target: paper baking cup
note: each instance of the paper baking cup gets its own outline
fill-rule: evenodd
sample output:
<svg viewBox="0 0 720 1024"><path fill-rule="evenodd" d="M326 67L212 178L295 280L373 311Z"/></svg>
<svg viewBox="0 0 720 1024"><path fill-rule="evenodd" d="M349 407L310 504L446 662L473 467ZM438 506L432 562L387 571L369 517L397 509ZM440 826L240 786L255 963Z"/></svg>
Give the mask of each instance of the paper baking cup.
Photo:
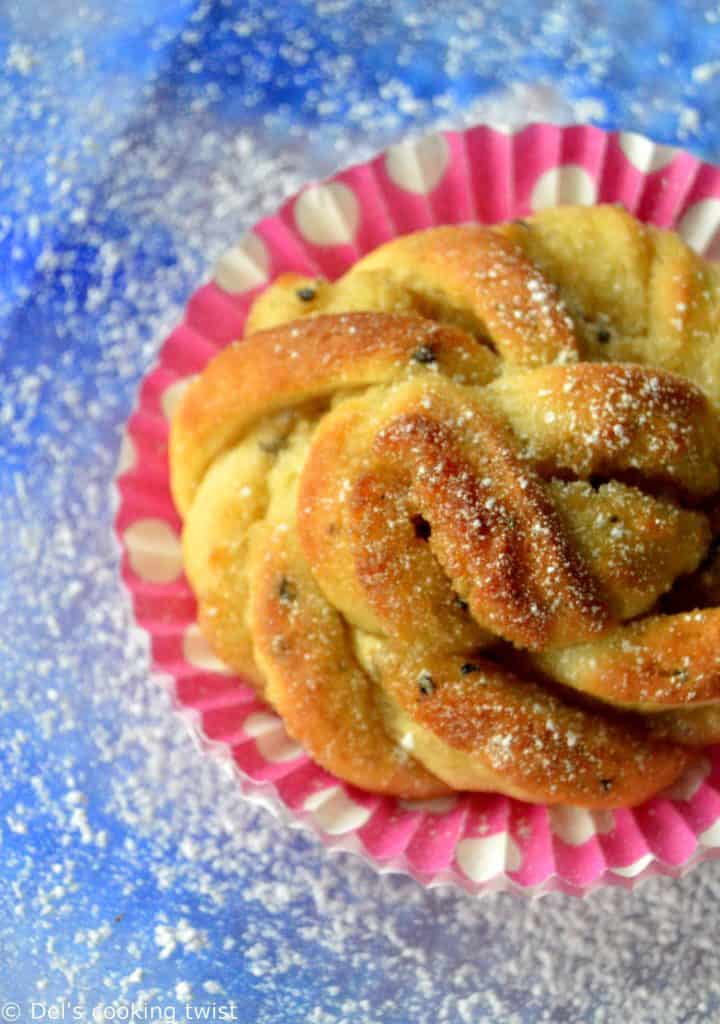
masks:
<svg viewBox="0 0 720 1024"><path fill-rule="evenodd" d="M187 709L197 734L208 748L223 751L236 767L233 784L289 822L314 829L328 847L356 851L383 871L404 871L426 885L454 883L476 893L510 887L534 894L555 889L582 895L598 885L630 886L652 874L678 875L694 863L720 853L720 747L709 749L688 774L669 791L632 810L601 812L531 805L499 795L463 794L420 803L368 794L327 774L288 737L279 718L255 696L254 691L213 656L196 626L196 604L182 572L179 519L170 498L167 458L168 419L188 382L221 347L242 335L247 311L257 292L281 271L338 277L364 254L393 236L436 224L473 221L498 222L560 203L621 202L643 220L678 230L695 248L711 256L720 255L720 170L688 154L630 133L606 133L594 127L534 125L517 130L485 126L402 142L373 159L305 188L247 234L218 264L212 281L193 293L184 320L165 341L156 365L144 380L124 439L117 483L119 498L116 528L122 551L122 576L130 592L137 620L150 636L154 666L172 682L178 709Z"/></svg>

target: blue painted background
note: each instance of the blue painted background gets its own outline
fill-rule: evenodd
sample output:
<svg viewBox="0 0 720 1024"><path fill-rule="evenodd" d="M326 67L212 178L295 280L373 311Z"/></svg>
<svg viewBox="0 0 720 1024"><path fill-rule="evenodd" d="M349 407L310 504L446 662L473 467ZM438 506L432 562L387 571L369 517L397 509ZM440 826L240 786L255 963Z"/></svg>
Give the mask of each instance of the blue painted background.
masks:
<svg viewBox="0 0 720 1024"><path fill-rule="evenodd" d="M221 765L197 752L149 674L146 645L133 627L117 579L109 485L136 386L185 300L219 253L293 189L410 132L490 118L580 120L641 131L712 158L720 157L720 7L712 3L502 3L319 0L276 4L248 2L8 0L0 5L0 1004L17 1003L22 1021L59 998L69 1012L115 1019L150 1004L181 1015L188 998L258 1024L409 1024L499 1021L690 1022L720 1019L720 979L716 941L720 871L706 863L681 881L651 880L631 894L606 890L584 903L553 895L536 905L506 894L476 902L453 890L424 891L403 878L382 878L352 858L331 855L239 799Z"/></svg>

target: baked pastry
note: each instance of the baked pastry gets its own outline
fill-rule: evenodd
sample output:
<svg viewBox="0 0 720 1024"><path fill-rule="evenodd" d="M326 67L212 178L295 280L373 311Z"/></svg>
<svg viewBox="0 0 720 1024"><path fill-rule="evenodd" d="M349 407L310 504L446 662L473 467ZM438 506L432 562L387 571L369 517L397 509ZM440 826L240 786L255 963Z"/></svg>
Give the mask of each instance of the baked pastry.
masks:
<svg viewBox="0 0 720 1024"><path fill-rule="evenodd" d="M532 801L598 808L634 805L673 782L698 745L720 740L720 614L714 553L720 485L720 293L717 269L692 253L676 235L642 225L619 207L557 208L511 225L439 227L393 240L365 257L335 284L285 273L253 303L245 340L227 346L189 387L172 421L170 455L173 495L184 522L184 567L197 598L200 624L217 655L252 681L315 760L343 779L372 791L419 799L455 789L498 791Z"/></svg>

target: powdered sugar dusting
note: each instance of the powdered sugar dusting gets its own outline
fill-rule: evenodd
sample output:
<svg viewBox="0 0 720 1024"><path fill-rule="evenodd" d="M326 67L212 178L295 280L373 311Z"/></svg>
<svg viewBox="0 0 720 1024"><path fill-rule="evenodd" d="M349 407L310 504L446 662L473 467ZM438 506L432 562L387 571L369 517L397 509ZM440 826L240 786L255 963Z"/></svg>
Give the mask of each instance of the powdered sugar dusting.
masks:
<svg viewBox="0 0 720 1024"><path fill-rule="evenodd" d="M328 857L316 844L241 801L225 767L199 754L181 731L161 688L148 678L147 641L134 630L116 579L108 486L132 392L191 288L220 253L294 187L401 134L443 120L606 117L615 106L595 92L624 57L600 27L582 32L583 8L524 12L531 49L491 8L449 13L429 7L394 14L398 67L419 72L412 82L385 70L354 81L370 45L383 52L383 22L370 7L356 53L337 54L328 41L356 31L345 0L322 0L314 9L328 27L321 40L287 17L283 52L259 45L271 22L286 19L285 6L247 4L241 12L210 3L164 5L165 23L145 19L137 32L172 68L158 88L146 63L139 85L130 79L131 51L124 41L116 50L125 59L109 89L93 90L107 46L93 35L118 23L118 5L84 5L54 4L43 28L36 3L5 5L17 38L3 54L2 113L6 126L0 185L13 191L0 213L4 284L0 298L1 426L0 710L2 739L0 790L3 869L0 975L1 998L72 999L81 1005L141 1007L236 998L240 1019L311 1024L508 1021L711 1020L720 1006L715 946L707 924L720 884L712 863L679 883L650 880L629 899L622 891L600 891L585 905L554 895L538 906L501 894L480 905L455 890L425 891L405 878L383 878L350 857ZM708 142L715 97L666 75L644 76L628 103L629 120L653 115L659 132ZM322 73L304 80L303 118L284 107L263 108L265 84L309 65ZM227 70L243 82L233 117L214 63L230 64L218 38L257 41L248 65ZM538 53L565 67L569 38L575 58L569 90L535 86ZM473 90L486 60L504 88L479 100ZM673 60L662 25L647 46L665 69ZM433 94L423 74L431 63L448 76ZM28 194L30 161L38 159L44 184ZM713 73L704 69L695 81L713 83ZM86 78L81 101L67 101ZM708 32L720 15L707 8Z"/></svg>

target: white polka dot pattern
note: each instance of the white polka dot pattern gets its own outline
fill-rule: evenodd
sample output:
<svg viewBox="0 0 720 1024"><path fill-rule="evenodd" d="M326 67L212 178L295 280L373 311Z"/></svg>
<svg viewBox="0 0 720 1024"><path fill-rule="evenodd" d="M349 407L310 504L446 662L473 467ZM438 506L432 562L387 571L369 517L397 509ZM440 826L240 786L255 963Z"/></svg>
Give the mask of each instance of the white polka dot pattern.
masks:
<svg viewBox="0 0 720 1024"><path fill-rule="evenodd" d="M679 152L676 148L655 143L646 137L636 133L624 132L619 135L619 144L629 162L638 170L645 173L652 173L669 165Z"/></svg>
<svg viewBox="0 0 720 1024"><path fill-rule="evenodd" d="M587 170L576 164L567 164L556 168L550 168L538 178L533 188L530 202L532 210L537 211L545 208L562 204L591 205L596 199L597 187L593 178Z"/></svg>
<svg viewBox="0 0 720 1024"><path fill-rule="evenodd" d="M180 540L167 521L157 518L145 518L137 520L125 529L123 536L131 567L140 578L150 583L165 584L178 579L182 572L182 558Z"/></svg>
<svg viewBox="0 0 720 1024"><path fill-rule="evenodd" d="M263 240L257 235L252 233L245 236L239 243L220 258L215 266L214 277L216 284L227 292L238 294L260 286L267 282L269 276L270 256Z"/></svg>
<svg viewBox="0 0 720 1024"><path fill-rule="evenodd" d="M190 384L195 378L196 374L188 377L179 379L165 389L161 398L161 406L165 417L170 421L182 397Z"/></svg>
<svg viewBox="0 0 720 1024"><path fill-rule="evenodd" d="M664 792L663 796L668 799L674 799L688 801L693 798L711 771L710 761L705 757L701 757L692 763L675 783Z"/></svg>
<svg viewBox="0 0 720 1024"><path fill-rule="evenodd" d="M137 455L134 444L128 433L124 432L122 439L117 462L116 473L119 476L131 470L135 467L137 459Z"/></svg>
<svg viewBox="0 0 720 1024"><path fill-rule="evenodd" d="M654 859L653 853L647 853L634 862L630 864L620 867L614 867L610 869L615 874L623 877L632 878L640 874Z"/></svg>
<svg viewBox="0 0 720 1024"><path fill-rule="evenodd" d="M703 846L712 848L716 847L720 847L720 818L698 835L698 840Z"/></svg>
<svg viewBox="0 0 720 1024"><path fill-rule="evenodd" d="M233 671L219 659L214 654L197 624L193 622L185 631L183 635L183 656L186 661L195 667L204 671L227 675L233 675Z"/></svg>
<svg viewBox="0 0 720 1024"><path fill-rule="evenodd" d="M385 160L385 167L390 178L396 185L405 190L420 195L428 195L436 188L446 173L450 159L449 145L442 134L431 134L417 140L407 140L389 148Z"/></svg>
<svg viewBox="0 0 720 1024"><path fill-rule="evenodd" d="M574 807L554 806L549 809L550 822L553 833L569 845L581 845L597 834L605 834L613 830L614 824L614 817L611 812L603 811L597 811L593 812Z"/></svg>
<svg viewBox="0 0 720 1024"><path fill-rule="evenodd" d="M340 786L334 786L312 794L304 800L304 809L312 814L316 823L322 830L331 835L338 835L353 831L361 827L369 820L371 813L369 809L351 800Z"/></svg>
<svg viewBox="0 0 720 1024"><path fill-rule="evenodd" d="M456 851L456 859L463 872L474 882L484 882L505 871L517 871L522 865L522 854L513 840L505 831L477 838L465 838L458 843Z"/></svg>
<svg viewBox="0 0 720 1024"><path fill-rule="evenodd" d="M359 222L359 207L354 192L342 182L330 182L311 186L299 194L294 206L294 216L297 227L302 236L312 244L320 246L352 244Z"/></svg>
<svg viewBox="0 0 720 1024"><path fill-rule="evenodd" d="M260 712L249 714L242 725L245 733L255 739L257 748L267 762L274 763L279 763L295 759L303 753L302 748L288 736L280 719L276 715Z"/></svg>
<svg viewBox="0 0 720 1024"><path fill-rule="evenodd" d="M286 772L299 779L291 808L284 794L266 782L259 788L240 775L233 761L219 762L249 799L287 816L298 805L308 812L304 820L323 834L326 845L364 849L367 856L399 870L416 869L436 880L457 882L470 889L521 887L535 891L567 886L587 891L608 880L597 877L598 859L594 838L612 832L613 860L623 850L632 863L615 869L616 881L632 882L653 872L658 855L637 844L637 830L645 831L641 816L596 812L551 807L532 824L533 840L526 850L505 832L489 835L480 827L458 842L457 829L486 799L469 794L426 800L391 800L392 812L388 816L388 798L354 798L310 762L271 711L259 705L245 721L243 736L253 757L265 761L271 778ZM459 176L470 188L483 190L483 216L488 222L563 202L595 203L601 174L605 199L627 201L628 187L635 196L637 181L672 164L680 152L631 133L605 138L620 170L617 181L595 165L597 135L592 132L591 149L576 149L571 161L553 169L547 166L548 152L568 154L566 129L538 125L530 133L509 125L492 125L493 132L506 136L480 166L464 162ZM169 419L191 379L177 379L176 346L168 359L163 354L139 400L142 416L133 420L133 436L123 439L117 473L134 470L144 488L119 485L119 522L132 524L119 531L131 571L124 575L144 611L146 630L167 629L170 586L153 589L146 584L177 583L171 594L191 597L182 576L180 543L165 486L148 509L147 497L157 483L157 460L148 460L152 475L144 475L144 455L157 451L157 408ZM288 206L297 235L290 244L286 212L245 237L218 262L213 281L226 292L240 295L271 280L277 266L294 266L298 251L324 268L334 254L313 252L312 247L354 244L365 211L364 176L359 175L350 186L339 180L309 187ZM381 192L389 181L406 193L406 208L427 210L433 223L453 199L458 179L450 171L456 146L440 134L394 146L365 170ZM716 821L716 790L705 782L710 765L703 759L662 796L674 801L693 801L692 808L678 806L688 830L678 829L673 850L684 863L710 856L720 847L720 820ZM685 213L676 225L694 247L713 258L720 258L720 198L701 199L682 211L683 190L667 192L665 175L655 174L644 182L642 194L651 206L657 197L668 220ZM203 291L202 315L184 340L191 365L203 365L212 327L223 327L229 300L212 289ZM213 655L196 625L189 627L184 617L175 623L186 662L198 670L218 673L217 685L232 690L232 671ZM486 188L487 173L507 174L508 150L522 173L494 196ZM459 151L483 157L487 131L485 127ZM371 820L379 826L368 849L352 833ZM685 158L672 166L673 183L681 174ZM410 197L433 196L433 207ZM432 847L432 869L428 868L426 839ZM526 821L516 818L520 837ZM191 706L190 691L179 699ZM509 883L504 873L520 873ZM409 829L406 814L417 816ZM520 805L508 801L514 816ZM368 219L375 208L371 195Z"/></svg>
<svg viewBox="0 0 720 1024"><path fill-rule="evenodd" d="M711 197L699 201L690 206L683 215L678 226L678 232L696 251L711 259L720 259L720 199Z"/></svg>

